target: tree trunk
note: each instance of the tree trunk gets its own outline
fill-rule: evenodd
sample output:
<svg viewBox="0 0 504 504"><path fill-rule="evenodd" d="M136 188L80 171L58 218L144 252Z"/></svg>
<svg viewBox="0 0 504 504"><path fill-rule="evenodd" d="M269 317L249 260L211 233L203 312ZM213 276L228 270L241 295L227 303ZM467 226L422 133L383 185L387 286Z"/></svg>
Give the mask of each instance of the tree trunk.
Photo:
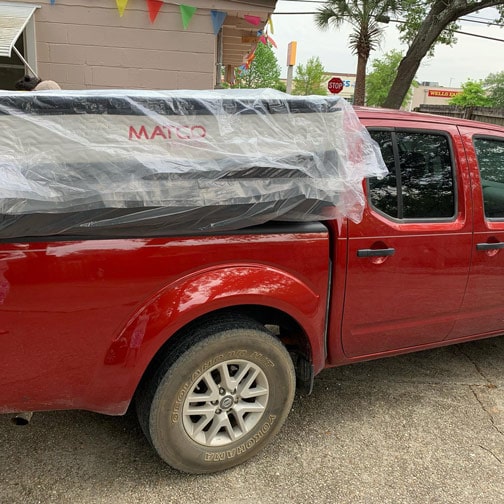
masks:
<svg viewBox="0 0 504 504"><path fill-rule="evenodd" d="M426 55L429 49L430 45L425 48L424 54L414 57L408 53L402 60L397 71L396 77L382 106L385 108L399 109L401 106L407 94L412 82L424 56Z"/></svg>
<svg viewBox="0 0 504 504"><path fill-rule="evenodd" d="M389 108L399 109L405 98L417 71L423 59L427 54L431 47L444 29L452 22L465 15L486 7L503 4L504 0L482 0L474 2L438 0L434 2L430 11L421 25L415 38L411 44L407 53L399 65L397 74L385 101L382 107Z"/></svg>
<svg viewBox="0 0 504 504"><path fill-rule="evenodd" d="M359 54L358 57L355 86L354 95L354 99L353 104L359 106L365 105L365 84L366 74L367 58Z"/></svg>

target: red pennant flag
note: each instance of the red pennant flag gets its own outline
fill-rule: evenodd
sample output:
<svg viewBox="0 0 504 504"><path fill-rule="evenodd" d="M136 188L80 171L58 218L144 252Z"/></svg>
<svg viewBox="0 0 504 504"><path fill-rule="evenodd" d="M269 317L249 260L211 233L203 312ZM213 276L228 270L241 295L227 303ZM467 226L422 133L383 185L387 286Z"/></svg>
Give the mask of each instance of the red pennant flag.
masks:
<svg viewBox="0 0 504 504"><path fill-rule="evenodd" d="M267 37L267 41L276 48L278 48L276 43L275 42L271 37L271 36L268 35Z"/></svg>
<svg viewBox="0 0 504 504"><path fill-rule="evenodd" d="M151 23L155 23L154 22L158 14L160 9L164 2L161 0L146 0L149 12L149 15Z"/></svg>
<svg viewBox="0 0 504 504"><path fill-rule="evenodd" d="M258 26L261 22L261 18L257 16L245 15L243 17L245 21L255 26Z"/></svg>

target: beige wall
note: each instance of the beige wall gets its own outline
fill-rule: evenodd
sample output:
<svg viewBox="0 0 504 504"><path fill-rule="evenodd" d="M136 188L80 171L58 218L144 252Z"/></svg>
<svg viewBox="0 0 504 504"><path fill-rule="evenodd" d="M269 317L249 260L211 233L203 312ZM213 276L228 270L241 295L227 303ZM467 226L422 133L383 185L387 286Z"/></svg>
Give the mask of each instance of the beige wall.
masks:
<svg viewBox="0 0 504 504"><path fill-rule="evenodd" d="M421 85L414 89L412 96L411 103L408 108L411 110L423 104L436 105L448 105L451 98L455 93L460 93L462 89L449 87L447 88L440 86L423 86Z"/></svg>
<svg viewBox="0 0 504 504"><path fill-rule="evenodd" d="M163 5L154 24L150 23L145 0L129 0L124 16L120 17L114 0L56 0L56 5L50 5L50 0L34 1L20 0L29 3L41 5L35 14L37 47L38 71L40 78L56 80L63 89L106 88L175 89L210 89L214 87L215 77L216 41L208 8L197 11L191 21L187 30L183 30L179 7L171 4Z"/></svg>

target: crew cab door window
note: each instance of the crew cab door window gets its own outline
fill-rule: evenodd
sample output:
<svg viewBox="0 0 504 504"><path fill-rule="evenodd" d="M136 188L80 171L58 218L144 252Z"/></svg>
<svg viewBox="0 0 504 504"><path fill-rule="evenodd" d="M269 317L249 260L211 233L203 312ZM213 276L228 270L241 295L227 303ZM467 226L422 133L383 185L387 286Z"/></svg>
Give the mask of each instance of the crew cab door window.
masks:
<svg viewBox="0 0 504 504"><path fill-rule="evenodd" d="M504 141L495 139L481 138L475 138L474 143L479 169L483 198L485 216L488 218L493 218L504 219Z"/></svg>
<svg viewBox="0 0 504 504"><path fill-rule="evenodd" d="M424 123L421 128L406 128L412 123L394 121L395 128L370 127L370 133L380 146L384 160L390 171L389 175L381 180L371 178L367 183L368 203L361 223L348 222L348 250L346 270L346 284L341 335L344 354L349 358L382 353L441 341L448 336L459 314L469 273L472 238L472 224L468 208L470 193L467 177L454 176L455 170L466 169L466 159L460 152L461 139L456 126Z"/></svg>
<svg viewBox="0 0 504 504"><path fill-rule="evenodd" d="M369 180L370 200L375 208L392 217L402 219L450 218L455 215L455 194L452 164L448 139L445 135L420 132L395 132L371 131L371 135L380 145L384 159L390 171L389 175L381 180L375 178Z"/></svg>
<svg viewBox="0 0 504 504"><path fill-rule="evenodd" d="M469 168L471 178L474 222L474 240L470 275L460 317L449 337L455 339L483 334L491 335L504 333L504 201L504 137L499 133L492 131L485 132L483 124L480 128L461 128L468 157L472 161Z"/></svg>

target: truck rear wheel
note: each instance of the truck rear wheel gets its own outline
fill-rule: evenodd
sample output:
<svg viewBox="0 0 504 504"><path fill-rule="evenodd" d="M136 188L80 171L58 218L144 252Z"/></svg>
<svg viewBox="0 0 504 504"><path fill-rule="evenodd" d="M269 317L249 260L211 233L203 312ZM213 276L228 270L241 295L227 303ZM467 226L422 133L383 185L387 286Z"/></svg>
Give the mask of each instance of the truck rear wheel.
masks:
<svg viewBox="0 0 504 504"><path fill-rule="evenodd" d="M191 473L208 473L223 470L239 464L253 456L277 433L290 411L295 391L295 374L291 358L283 345L261 325L252 320L240 318L202 325L187 335L182 348L168 356L137 396L137 411L143 430L160 456L175 469Z"/></svg>

